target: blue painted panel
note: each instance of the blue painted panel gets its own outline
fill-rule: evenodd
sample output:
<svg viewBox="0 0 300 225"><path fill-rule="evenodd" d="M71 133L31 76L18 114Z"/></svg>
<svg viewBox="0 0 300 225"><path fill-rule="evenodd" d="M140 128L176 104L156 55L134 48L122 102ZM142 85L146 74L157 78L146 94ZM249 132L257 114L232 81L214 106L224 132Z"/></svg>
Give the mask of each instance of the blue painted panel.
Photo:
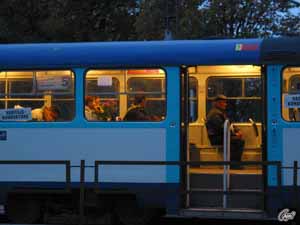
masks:
<svg viewBox="0 0 300 225"><path fill-rule="evenodd" d="M167 161L180 161L180 90L180 73L179 68L170 68L166 67L167 75L167 118L166 122L167 132L167 146L166 157ZM180 171L178 166L167 166L167 182L179 182L179 171Z"/></svg>
<svg viewBox="0 0 300 225"><path fill-rule="evenodd" d="M268 140L267 147L267 160L272 161L282 161L282 132L281 127L282 123L281 112L281 74L282 65L274 65L272 66L268 66L267 71L267 113L268 117L267 120L267 142ZM268 176L268 184L272 186L277 185L277 173L276 168L272 166L273 167L269 167Z"/></svg>
<svg viewBox="0 0 300 225"><path fill-rule="evenodd" d="M204 40L174 41L125 42L81 43L32 44L18 44L0 45L0 66L2 69L37 68L77 67L102 67L147 66L160 66L197 65L202 64L211 65L234 64L258 64L260 55L260 47L262 40L258 39L234 39L230 40ZM245 46L245 48L236 47L241 45Z"/></svg>

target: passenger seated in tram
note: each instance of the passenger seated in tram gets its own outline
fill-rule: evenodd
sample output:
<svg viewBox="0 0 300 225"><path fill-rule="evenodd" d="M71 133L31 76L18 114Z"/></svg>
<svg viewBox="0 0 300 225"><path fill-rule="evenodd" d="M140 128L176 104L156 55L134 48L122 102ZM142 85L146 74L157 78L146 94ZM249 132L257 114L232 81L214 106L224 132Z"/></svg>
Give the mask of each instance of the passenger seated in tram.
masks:
<svg viewBox="0 0 300 225"><path fill-rule="evenodd" d="M95 98L92 96L86 96L85 99L85 115L86 119L90 121L97 120L98 120L97 115L95 111Z"/></svg>
<svg viewBox="0 0 300 225"><path fill-rule="evenodd" d="M149 121L151 120L151 116L148 115L145 109L145 107L146 99L144 95L136 95L133 103L129 108L124 118L122 119L125 121Z"/></svg>
<svg viewBox="0 0 300 225"><path fill-rule="evenodd" d="M97 117L97 120L102 121L110 121L114 120L113 114L112 111L112 107L114 107L106 102L108 101L106 101L103 103L101 103L101 100L99 96L96 96L94 100L95 101L94 108L95 113Z"/></svg>
<svg viewBox="0 0 300 225"><path fill-rule="evenodd" d="M224 123L227 118L226 112L227 102L227 97L223 95L219 95L214 99L213 106L207 116L206 125L209 139L212 145L223 145ZM240 162L245 142L243 139L242 134L240 130L235 128L231 131L230 150L231 148L230 156L230 160ZM230 167L233 169L240 169L241 166L234 165Z"/></svg>
<svg viewBox="0 0 300 225"><path fill-rule="evenodd" d="M38 108L31 111L32 115L32 120L34 121L38 121L53 122L58 120L60 113L57 107L53 106L43 106L42 108Z"/></svg>

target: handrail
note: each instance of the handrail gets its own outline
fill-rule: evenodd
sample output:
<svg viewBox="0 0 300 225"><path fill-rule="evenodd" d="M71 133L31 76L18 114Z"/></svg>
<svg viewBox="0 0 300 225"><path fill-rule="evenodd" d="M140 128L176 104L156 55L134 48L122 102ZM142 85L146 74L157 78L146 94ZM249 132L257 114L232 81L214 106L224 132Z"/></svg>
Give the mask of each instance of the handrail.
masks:
<svg viewBox="0 0 300 225"><path fill-rule="evenodd" d="M223 161L227 161L226 162L230 161L230 122L227 118L224 123L223 146ZM223 192L224 190L223 199L223 208L227 208L227 194L225 194L229 189L230 185L229 166L224 164L223 169L224 167L223 178Z"/></svg>
<svg viewBox="0 0 300 225"><path fill-rule="evenodd" d="M272 166L276 166L277 168L277 179L278 181L277 186L281 186L281 167L282 169L281 161L243 161L238 162L224 161L188 161L190 162L184 161L127 161L121 160L117 161L107 160L95 160L94 168L94 172L95 176L94 177L94 181L95 187L99 187L97 185L99 182L99 166L102 165L130 165L134 166L141 165L147 166L145 165L160 166L171 166L186 167L187 165L191 166L208 165L253 165Z"/></svg>
<svg viewBox="0 0 300 225"><path fill-rule="evenodd" d="M0 166L3 165L65 165L66 183L65 191L66 189L67 191L71 189L71 162L68 160L0 160Z"/></svg>

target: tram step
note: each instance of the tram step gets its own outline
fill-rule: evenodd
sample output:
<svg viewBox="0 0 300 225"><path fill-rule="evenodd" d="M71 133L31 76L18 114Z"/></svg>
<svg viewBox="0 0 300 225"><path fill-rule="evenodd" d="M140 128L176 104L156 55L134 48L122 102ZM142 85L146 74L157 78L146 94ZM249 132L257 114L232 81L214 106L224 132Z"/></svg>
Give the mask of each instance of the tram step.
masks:
<svg viewBox="0 0 300 225"><path fill-rule="evenodd" d="M223 157L222 152L221 152L216 149L196 148L195 150L191 151L190 158L191 161L223 161ZM261 149L245 149L242 156L242 161L261 161L262 159Z"/></svg>
<svg viewBox="0 0 300 225"><path fill-rule="evenodd" d="M237 189L262 189L263 187L263 176L260 174L231 174L230 177L230 188ZM207 174L195 173L191 173L190 176L190 187L193 188L223 188L223 174Z"/></svg>

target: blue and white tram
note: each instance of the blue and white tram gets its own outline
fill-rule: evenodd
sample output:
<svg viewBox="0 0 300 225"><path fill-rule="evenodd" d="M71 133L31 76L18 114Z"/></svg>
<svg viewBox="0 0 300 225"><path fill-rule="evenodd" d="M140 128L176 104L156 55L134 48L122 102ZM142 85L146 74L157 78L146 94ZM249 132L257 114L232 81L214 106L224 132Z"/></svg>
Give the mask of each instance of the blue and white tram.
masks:
<svg viewBox="0 0 300 225"><path fill-rule="evenodd" d="M171 216L264 219L275 219L283 208L299 214L299 167L297 163L300 159L297 142L300 135L300 38L285 38L280 39L255 39L176 41L47 44L18 44L0 45L0 146L1 151L0 166L0 200L11 220L16 222L33 223L42 218L46 220L63 214L83 216L86 207L92 208L99 217L115 213L123 223L144 222L156 212ZM226 95L228 100L227 112L231 122L242 131L245 142L240 169L231 170L226 156L231 150L223 146L213 146L209 141L205 124L207 113L212 106L214 97L220 94ZM124 120L127 111L135 107L141 95L146 100L145 107L147 119Z"/></svg>

